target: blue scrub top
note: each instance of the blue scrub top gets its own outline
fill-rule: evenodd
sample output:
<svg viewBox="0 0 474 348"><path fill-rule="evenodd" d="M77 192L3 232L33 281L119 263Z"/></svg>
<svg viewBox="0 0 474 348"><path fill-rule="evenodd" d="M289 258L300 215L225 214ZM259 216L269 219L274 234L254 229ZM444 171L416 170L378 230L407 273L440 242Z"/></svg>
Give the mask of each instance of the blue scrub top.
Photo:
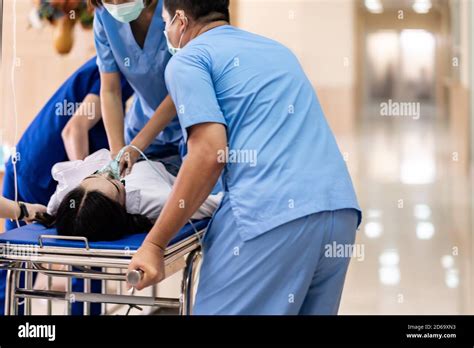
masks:
<svg viewBox="0 0 474 348"><path fill-rule="evenodd" d="M98 56L97 63L101 72L105 73L122 72L135 91L135 100L126 117L125 124L125 143L130 143L152 116L157 108L168 94L164 80L164 70L170 58L163 32L165 25L162 19L162 11L163 1L159 0L143 48L138 45L134 37L129 23L122 23L114 19L105 8L97 9L95 13L94 25L95 43ZM155 140L146 153L157 155L165 148L172 146L176 148L182 138L181 130L177 116L172 122Z"/></svg>
<svg viewBox="0 0 474 348"><path fill-rule="evenodd" d="M176 106L185 137L187 128L197 124L212 122L227 126L229 152L223 157L227 162L223 177L224 186L242 239L248 240L285 223L314 213L349 208L360 210L348 170L326 120L315 92L294 54L288 49L275 41L226 25L211 30L197 37L172 58L166 70L167 86Z"/></svg>
<svg viewBox="0 0 474 348"><path fill-rule="evenodd" d="M72 109L66 109L67 115L63 114L61 109L64 105L68 106L83 102L84 98L89 94L100 95L100 74L96 64L95 56L87 62L65 81L40 111L23 135L17 145L17 151L20 155L20 159L16 164L20 193L25 192L19 199L32 203L47 204L56 187L56 183L51 176L51 170L54 164L68 160L61 134L62 131L73 115ZM109 148L102 120L89 133L90 153L103 148ZM13 166L10 159L6 164L6 174L4 184L4 192L7 198L13 199L12 195L13 189ZM132 96L133 91L124 78L122 78L122 93L123 103Z"/></svg>

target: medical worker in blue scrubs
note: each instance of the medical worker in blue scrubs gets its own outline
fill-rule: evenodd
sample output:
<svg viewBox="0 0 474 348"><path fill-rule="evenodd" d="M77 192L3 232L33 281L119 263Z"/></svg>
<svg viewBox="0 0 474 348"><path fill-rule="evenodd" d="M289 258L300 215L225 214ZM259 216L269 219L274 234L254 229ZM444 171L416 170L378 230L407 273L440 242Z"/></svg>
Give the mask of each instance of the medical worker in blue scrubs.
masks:
<svg viewBox="0 0 474 348"><path fill-rule="evenodd" d="M16 147L15 165L17 176L17 198L15 194L14 165L11 157L5 165L5 173L3 187L3 195L12 201L16 199L21 202L32 203L47 205L51 196L56 190L57 182L52 178L51 170L55 163L71 160L83 159L90 154L104 148L108 148L107 135L102 121L99 95L101 86L100 74L94 57L88 61L69 77L59 88L40 111L31 124L24 133ZM121 107L125 109L125 103L133 94L133 90L123 77L120 77L120 87L122 92ZM0 316L4 311L5 279L5 271L0 271ZM76 302L73 306L73 314L82 314L82 304ZM6 230L17 228L17 221L6 220ZM80 292L82 285L82 280L74 281L74 289ZM100 307L94 304L90 307L92 313L100 314ZM100 282L92 282L93 291L100 291ZM20 221L20 226L25 223ZM34 215L34 209L30 213Z"/></svg>
<svg viewBox="0 0 474 348"><path fill-rule="evenodd" d="M223 201L213 217L203 241L203 262L194 310L194 314L337 314L350 255L331 257L327 250L335 245L352 245L362 216L348 171L312 86L294 54L287 48L276 42L229 25L228 0L164 0L164 20L171 50L178 51L168 65L165 76L169 92L176 106L188 148L188 153L168 201L154 227L133 259L128 269L143 269L143 280L136 286L139 290L163 279L163 251L170 240L186 222L208 195L222 171L225 190Z"/></svg>
<svg viewBox="0 0 474 348"><path fill-rule="evenodd" d="M152 158L162 158L179 157L179 145L182 134L174 105L168 94L164 79L164 72L170 57L163 31L165 26L162 17L163 0L90 0L91 5L95 7L94 32L97 55L97 64L100 70L102 83L101 96L102 109L112 155L116 155L125 145L134 144ZM135 95L135 99L125 118L120 105L120 73L122 73L133 88ZM139 156L137 150L131 149L126 152L121 170L130 169Z"/></svg>
<svg viewBox="0 0 474 348"><path fill-rule="evenodd" d="M104 148L108 148L107 137L101 117L100 101L99 97L101 85L100 74L94 57L88 61L69 77L47 102L24 133L16 147L17 155L9 159L6 165L3 187L3 195L8 199L47 205L51 196L55 192L57 183L51 176L51 170L55 163L71 160L83 159L92 153ZM121 95L120 106L124 110L125 103L134 92L122 76L120 82ZM13 160L15 159L18 184L18 197L15 197L15 190ZM5 229L9 230L17 227L17 223L7 220Z"/></svg>

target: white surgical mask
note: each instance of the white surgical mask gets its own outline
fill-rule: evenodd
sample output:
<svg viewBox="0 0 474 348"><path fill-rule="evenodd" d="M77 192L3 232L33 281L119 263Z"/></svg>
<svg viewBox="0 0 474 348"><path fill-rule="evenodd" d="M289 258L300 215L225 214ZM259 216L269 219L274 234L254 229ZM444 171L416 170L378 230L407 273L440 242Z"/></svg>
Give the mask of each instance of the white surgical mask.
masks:
<svg viewBox="0 0 474 348"><path fill-rule="evenodd" d="M182 33L180 39L179 43L179 47L174 47L170 40L166 29L164 31L164 35L167 41L168 50L172 56L178 53L181 49L181 42L184 34L186 30ZM177 17L177 14L176 14L171 21L169 26L171 26L174 22Z"/></svg>
<svg viewBox="0 0 474 348"><path fill-rule="evenodd" d="M134 0L131 2L120 4L109 4L104 2L103 4L107 11L117 20L123 23L128 23L137 19L140 15L144 8L145 8L143 0Z"/></svg>

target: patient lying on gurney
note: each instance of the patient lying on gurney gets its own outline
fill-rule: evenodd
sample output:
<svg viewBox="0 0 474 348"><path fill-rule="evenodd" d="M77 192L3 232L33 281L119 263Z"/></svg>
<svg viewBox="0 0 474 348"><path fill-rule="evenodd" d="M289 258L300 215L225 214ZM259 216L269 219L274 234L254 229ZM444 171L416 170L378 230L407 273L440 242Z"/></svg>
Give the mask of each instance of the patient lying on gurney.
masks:
<svg viewBox="0 0 474 348"><path fill-rule="evenodd" d="M161 162L137 162L132 169L131 173L122 180L115 179L108 173L97 173L110 162L110 154L108 150L101 150L87 157L84 161L75 161L59 163L54 166L52 170L53 177L58 183L57 188L48 205L48 213L43 215L39 221L49 227L56 226L59 235L87 237L89 241L107 241L119 239L129 234L148 232L159 215L171 191L176 178L169 173ZM222 194L210 196L192 218L201 219L211 216L220 202Z"/></svg>

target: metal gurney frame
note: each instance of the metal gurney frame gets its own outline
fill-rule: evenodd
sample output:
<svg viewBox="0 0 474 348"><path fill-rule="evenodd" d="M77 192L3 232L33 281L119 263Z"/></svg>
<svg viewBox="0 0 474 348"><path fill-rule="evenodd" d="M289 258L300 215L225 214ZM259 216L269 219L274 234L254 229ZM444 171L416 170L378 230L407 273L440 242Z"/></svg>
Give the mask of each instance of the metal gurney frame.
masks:
<svg viewBox="0 0 474 348"><path fill-rule="evenodd" d="M184 238L171 243L168 247L165 254L165 279L182 270L183 276L181 287L181 294L179 298L158 298L153 290L152 296L135 296L128 294L107 294L107 281L126 282L126 270L136 250L129 250L123 248L115 250L109 248L99 249L93 248L86 238L80 237L68 237L43 234L39 235L36 243L27 244L23 241L19 243L12 243L0 235L0 246L4 251L0 256L0 269L7 269L5 304L5 315L18 315L19 300L24 298L24 311L26 315L32 315L32 299L44 299L48 301L47 312L51 316L52 308L52 300L62 300L67 302L66 314L71 315L73 302L84 302L84 315L90 314L90 303L119 304L134 306L144 306L179 309L180 315L187 315L191 313L196 276L195 268L201 257L201 249L200 240L207 227L208 219L194 224L198 232L189 232L190 225L187 225L188 231ZM33 290L33 273L42 273L48 276L48 285L47 290ZM50 290L52 277L67 277L66 291L56 291ZM72 278L84 279L84 292L72 292ZM91 293L91 280L102 280L102 293ZM52 240L60 241L64 243L71 243L71 246L56 246ZM64 269L53 269L51 265L65 265ZM20 287L20 278L23 274L25 284ZM119 271L111 272L107 269L118 269ZM21 228L14 232L21 233Z"/></svg>

